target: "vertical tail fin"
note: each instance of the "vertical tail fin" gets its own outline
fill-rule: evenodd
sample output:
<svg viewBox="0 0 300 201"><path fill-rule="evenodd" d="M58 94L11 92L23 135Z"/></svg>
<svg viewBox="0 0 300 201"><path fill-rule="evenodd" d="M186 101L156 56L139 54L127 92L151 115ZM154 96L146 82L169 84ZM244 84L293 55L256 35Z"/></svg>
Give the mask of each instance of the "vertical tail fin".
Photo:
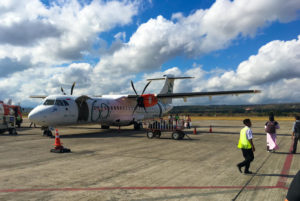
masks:
<svg viewBox="0 0 300 201"><path fill-rule="evenodd" d="M164 86L163 87L160 92L160 94L168 94L173 93L173 91L174 83L175 79L190 79L195 77L174 77L174 76L170 74L168 75L164 75L164 78L159 78L147 79L147 81L161 80L165 80ZM161 101L166 104L171 104L172 102L172 98L166 98Z"/></svg>

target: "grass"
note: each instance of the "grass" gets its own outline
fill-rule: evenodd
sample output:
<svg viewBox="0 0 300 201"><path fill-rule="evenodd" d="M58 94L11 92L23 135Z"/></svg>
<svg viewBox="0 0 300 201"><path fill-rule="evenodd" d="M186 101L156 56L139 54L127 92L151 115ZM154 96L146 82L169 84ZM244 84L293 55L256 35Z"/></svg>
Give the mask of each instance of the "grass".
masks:
<svg viewBox="0 0 300 201"><path fill-rule="evenodd" d="M268 121L268 116L235 116L215 116L217 117L211 116L193 116L191 117L192 121L197 120L242 120L248 118L252 120L263 120ZM296 119L293 117L275 117L275 120L278 121L293 121Z"/></svg>

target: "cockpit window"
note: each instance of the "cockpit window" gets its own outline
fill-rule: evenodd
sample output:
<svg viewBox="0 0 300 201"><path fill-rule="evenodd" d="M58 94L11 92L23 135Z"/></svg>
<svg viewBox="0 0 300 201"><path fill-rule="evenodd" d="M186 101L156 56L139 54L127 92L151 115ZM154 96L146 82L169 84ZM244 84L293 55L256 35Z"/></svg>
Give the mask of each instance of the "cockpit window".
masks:
<svg viewBox="0 0 300 201"><path fill-rule="evenodd" d="M62 106L64 106L64 102L61 100L56 100L55 103L55 105Z"/></svg>
<svg viewBox="0 0 300 201"><path fill-rule="evenodd" d="M65 106L69 106L69 103L67 101L63 100L63 101L65 105Z"/></svg>
<svg viewBox="0 0 300 201"><path fill-rule="evenodd" d="M54 105L55 101L56 100L51 99L47 99L47 101L46 99L43 105Z"/></svg>

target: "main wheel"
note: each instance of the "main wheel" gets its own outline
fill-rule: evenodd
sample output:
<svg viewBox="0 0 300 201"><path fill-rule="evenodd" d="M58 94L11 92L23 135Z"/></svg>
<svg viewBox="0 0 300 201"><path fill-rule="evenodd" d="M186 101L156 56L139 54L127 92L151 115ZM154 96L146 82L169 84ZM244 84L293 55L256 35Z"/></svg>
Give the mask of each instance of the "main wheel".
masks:
<svg viewBox="0 0 300 201"><path fill-rule="evenodd" d="M134 130L139 130L143 128L143 127L142 123L134 122Z"/></svg>
<svg viewBox="0 0 300 201"><path fill-rule="evenodd" d="M53 133L49 130L46 131L47 134L45 134L49 137L55 137L51 134Z"/></svg>

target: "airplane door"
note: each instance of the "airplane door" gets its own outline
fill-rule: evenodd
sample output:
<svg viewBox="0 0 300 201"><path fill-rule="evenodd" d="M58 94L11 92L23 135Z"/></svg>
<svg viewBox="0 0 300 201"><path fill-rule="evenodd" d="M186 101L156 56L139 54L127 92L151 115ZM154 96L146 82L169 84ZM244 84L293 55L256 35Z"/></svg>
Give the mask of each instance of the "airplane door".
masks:
<svg viewBox="0 0 300 201"><path fill-rule="evenodd" d="M63 100L64 104L64 108L63 106L64 112L64 118L65 122L71 123L75 123L77 120L77 114L78 112L77 107L74 101L69 101Z"/></svg>
<svg viewBox="0 0 300 201"><path fill-rule="evenodd" d="M76 122L76 115L75 115L77 111L76 112L76 107L74 107L71 101L61 100L56 100L55 104L57 107L57 111L60 117L60 122L65 123L69 123Z"/></svg>
<svg viewBox="0 0 300 201"><path fill-rule="evenodd" d="M77 121L80 122L87 122L89 119L89 113L90 115L89 107L87 102L88 98L89 100L90 98L86 96L81 96L76 99L77 109L78 107L78 113L77 117L78 117Z"/></svg>

